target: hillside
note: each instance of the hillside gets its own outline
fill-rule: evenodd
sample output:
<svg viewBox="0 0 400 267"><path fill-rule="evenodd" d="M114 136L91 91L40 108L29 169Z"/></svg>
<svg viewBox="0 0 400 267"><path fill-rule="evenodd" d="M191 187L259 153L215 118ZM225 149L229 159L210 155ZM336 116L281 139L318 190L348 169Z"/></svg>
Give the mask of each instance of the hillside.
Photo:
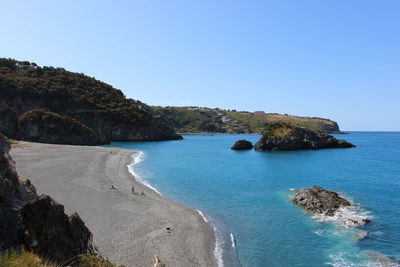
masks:
<svg viewBox="0 0 400 267"><path fill-rule="evenodd" d="M183 133L261 133L266 126L272 123L279 122L286 122L300 127L304 127L322 133L336 133L340 132L339 127L337 123L328 119L309 117L304 117L276 114L272 113L236 111L195 107L158 107L153 107L159 115L161 119L178 132Z"/></svg>
<svg viewBox="0 0 400 267"><path fill-rule="evenodd" d="M69 116L94 131L96 137L101 144L111 141L168 140L181 138L172 129L160 120L149 106L139 101L126 98L122 92L112 86L80 73L73 73L62 68L46 67L40 67L31 62L0 58L0 113L8 115L0 117L0 130L9 136L15 138L20 138L18 129L11 132L7 125L15 125L15 118L20 116L29 110L38 109L59 114L63 116ZM2 121L3 118L8 120L6 122Z"/></svg>

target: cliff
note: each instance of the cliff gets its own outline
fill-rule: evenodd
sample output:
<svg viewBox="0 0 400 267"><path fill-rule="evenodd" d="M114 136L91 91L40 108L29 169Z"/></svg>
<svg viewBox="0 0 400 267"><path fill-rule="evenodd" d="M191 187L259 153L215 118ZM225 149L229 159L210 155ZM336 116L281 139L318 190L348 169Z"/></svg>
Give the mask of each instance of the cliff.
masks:
<svg viewBox="0 0 400 267"><path fill-rule="evenodd" d="M267 125L260 140L256 143L255 148L257 150L305 150L316 149L339 148L348 148L355 147L354 145L346 141L337 139L330 135L321 133L305 128L300 127L284 122L277 123L274 123Z"/></svg>
<svg viewBox="0 0 400 267"><path fill-rule="evenodd" d="M68 116L61 116L55 113L50 112L46 112L42 110L30 110L19 117L19 139L27 141L60 144L85 145L94 145L101 144L102 140L97 139L95 132L90 128L78 121Z"/></svg>
<svg viewBox="0 0 400 267"><path fill-rule="evenodd" d="M56 113L62 116L68 116L72 118L93 130L97 140L101 140L102 144L112 141L141 141L182 139L157 116L151 108L142 102L126 98L122 92L107 84L82 74L70 72L62 68L46 67L40 67L33 63L0 58L0 107L7 109L6 116L0 117L0 129L10 137L15 138L19 137L14 130L5 130L6 126L17 117L31 110L38 109L48 112ZM41 126L48 127L47 123ZM46 128L44 132L51 130Z"/></svg>

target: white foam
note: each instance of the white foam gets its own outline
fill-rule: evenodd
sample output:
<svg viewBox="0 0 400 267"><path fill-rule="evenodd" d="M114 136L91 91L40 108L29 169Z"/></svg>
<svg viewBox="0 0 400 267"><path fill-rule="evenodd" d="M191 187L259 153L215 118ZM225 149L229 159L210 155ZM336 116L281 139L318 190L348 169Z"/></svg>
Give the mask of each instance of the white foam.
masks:
<svg viewBox="0 0 400 267"><path fill-rule="evenodd" d="M205 216L202 211L198 210L196 210L207 224L208 222L208 220Z"/></svg>
<svg viewBox="0 0 400 267"><path fill-rule="evenodd" d="M222 267L224 266L223 261L222 254L223 256L223 249L222 249L224 241L221 239L223 238L219 238L217 234L217 230L215 226L213 227L214 231L216 240L214 254L215 259L216 257L218 267Z"/></svg>
<svg viewBox="0 0 400 267"><path fill-rule="evenodd" d="M144 153L142 152L144 151L139 151L132 154L133 162L127 166L130 173L134 176L135 180L139 182L145 186L151 189L161 196L162 197L164 196L155 188L149 183L146 181L140 178L140 177L134 170L134 166L140 162L142 161Z"/></svg>
<svg viewBox="0 0 400 267"><path fill-rule="evenodd" d="M319 229L315 231L312 232L315 233L317 235L322 236L323 236L323 235L325 231L321 229Z"/></svg>
<svg viewBox="0 0 400 267"><path fill-rule="evenodd" d="M360 225L360 223L356 223L367 219L371 220L373 218L372 217L368 211L363 210L359 207L354 205L352 205L348 207L341 207L335 212L333 216L328 216L321 214L316 214L312 217L321 222L333 222L339 225L346 227L355 227Z"/></svg>
<svg viewBox="0 0 400 267"><path fill-rule="evenodd" d="M367 259L363 260L360 261L362 262L353 262L345 257L343 253L339 253L335 254L329 255L330 261L325 263L334 267L400 267L399 263L393 262L389 262L385 261L381 262L376 260Z"/></svg>
<svg viewBox="0 0 400 267"><path fill-rule="evenodd" d="M233 234L231 233L230 232L231 244L234 249L236 247L235 242L235 238Z"/></svg>

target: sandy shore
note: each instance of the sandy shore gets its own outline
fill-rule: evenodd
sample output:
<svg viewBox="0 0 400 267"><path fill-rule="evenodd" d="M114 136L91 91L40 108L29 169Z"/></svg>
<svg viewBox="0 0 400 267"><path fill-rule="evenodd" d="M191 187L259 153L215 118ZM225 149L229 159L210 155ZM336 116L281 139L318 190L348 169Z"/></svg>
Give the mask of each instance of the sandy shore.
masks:
<svg viewBox="0 0 400 267"><path fill-rule="evenodd" d="M153 260L156 255L165 262L167 267L194 267L198 266L211 267L216 266L214 255L215 242L212 228L208 225L196 211L174 202L161 197L152 190L137 182L129 172L127 167L132 161L131 155L134 151L112 148L59 145L19 142L24 147L12 149L11 153L17 163L18 174L31 180L36 187L39 194L44 193L49 195L64 205L67 215L77 211L93 234L95 244L103 256L107 257L115 263L138 267L153 267ZM138 192L143 190L145 195L134 195L131 190L132 184ZM109 189L112 183L118 188L114 190ZM172 233L167 233L166 227L172 228Z"/></svg>

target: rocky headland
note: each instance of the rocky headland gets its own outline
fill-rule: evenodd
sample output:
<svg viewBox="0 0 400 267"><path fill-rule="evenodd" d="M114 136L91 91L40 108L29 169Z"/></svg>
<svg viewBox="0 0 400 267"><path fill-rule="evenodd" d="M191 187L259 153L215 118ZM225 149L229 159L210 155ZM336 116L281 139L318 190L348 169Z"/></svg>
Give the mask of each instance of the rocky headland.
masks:
<svg viewBox="0 0 400 267"><path fill-rule="evenodd" d="M0 131L10 138L32 140L48 143L79 144L93 145L98 143L106 144L112 141L154 141L183 139L180 135L176 134L172 128L163 122L151 107L139 101L127 98L121 91L105 83L80 73L73 73L62 68L46 67L41 67L32 62L0 58ZM52 120L43 120L39 122L35 116L21 116L33 110L41 110L52 113ZM61 132L79 129L85 128L84 137L79 140L77 136L58 134ZM30 127L40 124L40 128L36 132ZM94 138L88 137L94 134ZM80 127L76 122L81 123Z"/></svg>
<svg viewBox="0 0 400 267"><path fill-rule="evenodd" d="M309 213L314 214L318 214L328 216L334 216L338 212L340 208L352 208L353 206L348 200L342 197L336 192L327 190L319 186L312 186L314 187L301 189L295 194L291 200L293 203L301 207ZM360 226L370 222L369 218L352 218L350 217L345 219L347 220L346 225L353 226Z"/></svg>
<svg viewBox="0 0 400 267"><path fill-rule="evenodd" d="M255 150L265 151L272 150L311 150L316 149L339 148L348 148L355 147L354 145L346 141L337 139L330 135L317 132L309 129L296 126L288 123L279 122L267 125L264 130L263 135L259 141L255 145Z"/></svg>
<svg viewBox="0 0 400 267"><path fill-rule="evenodd" d="M232 147L230 148L233 150L248 150L253 148L253 146L251 142L244 139L243 139L236 141Z"/></svg>

